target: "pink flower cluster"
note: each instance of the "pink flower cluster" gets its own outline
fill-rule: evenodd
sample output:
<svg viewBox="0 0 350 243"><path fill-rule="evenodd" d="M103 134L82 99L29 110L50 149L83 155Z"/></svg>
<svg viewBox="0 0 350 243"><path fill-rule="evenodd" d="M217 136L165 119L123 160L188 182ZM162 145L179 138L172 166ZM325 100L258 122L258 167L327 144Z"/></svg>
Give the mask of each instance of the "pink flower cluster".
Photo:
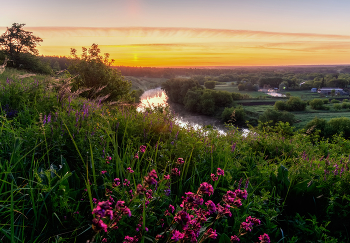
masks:
<svg viewBox="0 0 350 243"><path fill-rule="evenodd" d="M108 227L114 228L116 225L121 219L123 215L127 215L127 216L131 217L131 212L129 208L124 205L126 203L123 201L117 201L114 208L114 210L112 206L114 202L114 200L110 200L99 202L96 200L93 201L97 202L97 206L93 209L92 214L96 215L94 216L96 217L92 220L93 228L94 232L98 232L102 230L106 232ZM109 225L106 224L105 221L109 221Z"/></svg>
<svg viewBox="0 0 350 243"><path fill-rule="evenodd" d="M218 180L218 176L224 176L224 170L220 168L217 168L217 170L216 175L212 173L211 172L211 177L212 181L217 181Z"/></svg>

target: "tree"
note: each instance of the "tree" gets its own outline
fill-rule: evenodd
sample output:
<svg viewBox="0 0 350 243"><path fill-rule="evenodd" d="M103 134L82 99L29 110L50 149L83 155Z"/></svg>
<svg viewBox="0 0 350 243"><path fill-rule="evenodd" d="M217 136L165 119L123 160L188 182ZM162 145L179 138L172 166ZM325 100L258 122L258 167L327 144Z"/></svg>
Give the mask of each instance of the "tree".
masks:
<svg viewBox="0 0 350 243"><path fill-rule="evenodd" d="M206 81L204 84L205 88L210 89L214 89L216 84L216 81Z"/></svg>
<svg viewBox="0 0 350 243"><path fill-rule="evenodd" d="M0 40L0 45L1 49L6 53L13 62L16 67L20 58L20 53L28 53L33 55L37 55L38 51L36 48L39 43L43 41L40 37L34 36L32 32L26 31L22 29L25 24L12 23L12 27L8 27L5 33L1 35Z"/></svg>
<svg viewBox="0 0 350 243"><path fill-rule="evenodd" d="M105 52L104 56L100 55L100 49L97 44L92 44L91 48L88 49L84 47L82 48L83 52L80 58L77 55L77 50L72 48L71 51L72 58L71 63L68 69L75 76L73 84L73 89L85 88L85 87L92 89L81 94L88 98L96 98L95 95L103 96L108 101L117 101L121 100L129 102L134 94L130 94L131 83L124 78L119 71L110 67L110 65L115 61L109 59L109 54ZM97 94L97 89L100 92Z"/></svg>

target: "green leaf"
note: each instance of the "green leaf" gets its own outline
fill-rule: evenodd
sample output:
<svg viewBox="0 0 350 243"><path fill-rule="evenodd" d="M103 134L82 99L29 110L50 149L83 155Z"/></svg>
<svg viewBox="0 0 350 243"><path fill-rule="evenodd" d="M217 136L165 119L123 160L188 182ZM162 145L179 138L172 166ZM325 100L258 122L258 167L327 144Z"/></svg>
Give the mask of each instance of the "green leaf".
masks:
<svg viewBox="0 0 350 243"><path fill-rule="evenodd" d="M231 242L229 236L228 236L224 233L222 234L221 235L219 241L219 243L230 243Z"/></svg>

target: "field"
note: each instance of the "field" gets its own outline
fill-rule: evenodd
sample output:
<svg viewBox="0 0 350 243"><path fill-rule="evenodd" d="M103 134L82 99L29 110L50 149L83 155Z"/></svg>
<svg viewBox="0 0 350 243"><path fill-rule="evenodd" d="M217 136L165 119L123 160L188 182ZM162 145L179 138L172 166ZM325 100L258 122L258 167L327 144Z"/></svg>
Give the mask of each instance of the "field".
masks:
<svg viewBox="0 0 350 243"><path fill-rule="evenodd" d="M255 116L256 119L268 109L274 109L273 102L281 100L287 100L287 98L279 98L273 97L261 92L253 91L239 91L236 85L232 86L230 82L225 85L221 84L220 85L216 85L215 90L225 91L251 95L252 99L237 101L237 103L244 105L244 109L250 113L248 114ZM305 111L301 112L292 112L295 116L297 121L294 125L296 129L302 129L309 122L316 117L326 119L328 122L331 118L342 117L350 118L350 109L345 109L337 110L334 108L334 104L330 103L324 105L328 110L314 110L309 106L307 106ZM298 97L305 101L310 101L316 98L327 99L332 100L333 98L342 100L343 99L349 99L349 96L343 96L327 97L321 96L317 93L312 93L309 91L288 91L280 93L285 94L288 92L292 96ZM270 102L273 104L266 104L266 102ZM254 103L254 106L249 104Z"/></svg>

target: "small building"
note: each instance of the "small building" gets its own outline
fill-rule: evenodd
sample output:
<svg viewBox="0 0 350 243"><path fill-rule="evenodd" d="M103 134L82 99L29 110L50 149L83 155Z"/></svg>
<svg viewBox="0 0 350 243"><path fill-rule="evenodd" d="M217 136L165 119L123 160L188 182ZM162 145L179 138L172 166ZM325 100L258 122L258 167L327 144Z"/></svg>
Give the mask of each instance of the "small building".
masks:
<svg viewBox="0 0 350 243"><path fill-rule="evenodd" d="M312 93L316 93L317 92L317 88L312 88L311 91Z"/></svg>
<svg viewBox="0 0 350 243"><path fill-rule="evenodd" d="M347 95L349 94L342 89L340 88L320 88L318 91L318 93L326 95L331 95L333 89L335 91L335 95Z"/></svg>

